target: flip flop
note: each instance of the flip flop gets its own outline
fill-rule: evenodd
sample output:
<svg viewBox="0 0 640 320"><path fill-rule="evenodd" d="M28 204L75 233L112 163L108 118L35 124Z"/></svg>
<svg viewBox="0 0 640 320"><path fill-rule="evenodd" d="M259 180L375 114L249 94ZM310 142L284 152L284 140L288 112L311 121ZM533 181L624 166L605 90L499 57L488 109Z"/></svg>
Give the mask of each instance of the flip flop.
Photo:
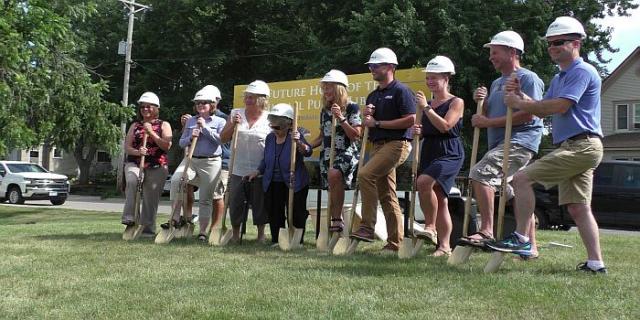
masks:
<svg viewBox="0 0 640 320"><path fill-rule="evenodd" d="M478 247L484 247L486 242L492 241L496 240L492 237L482 232L476 232L468 236L463 237L458 240L459 244L464 245ZM474 235L478 235L483 239L478 239L472 238L470 237Z"/></svg>

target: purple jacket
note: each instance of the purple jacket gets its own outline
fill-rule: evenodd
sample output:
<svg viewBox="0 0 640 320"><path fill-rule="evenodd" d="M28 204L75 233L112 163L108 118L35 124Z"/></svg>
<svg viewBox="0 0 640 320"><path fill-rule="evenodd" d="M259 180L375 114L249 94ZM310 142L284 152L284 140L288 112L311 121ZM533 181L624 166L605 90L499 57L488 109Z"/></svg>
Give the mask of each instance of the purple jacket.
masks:
<svg viewBox="0 0 640 320"><path fill-rule="evenodd" d="M273 132L268 134L265 140L264 157L257 170L263 175L262 179L263 189L266 193L273 178L273 173L276 163L276 137ZM295 171L294 192L297 192L309 184L309 176L304 163L304 157L312 155L312 149L299 130L301 137L300 141L307 146L307 151L303 153L297 150ZM291 144L292 140L290 134L288 134L284 143L282 152L279 156L279 167L282 169L285 183L289 188L290 171L289 173L290 166Z"/></svg>

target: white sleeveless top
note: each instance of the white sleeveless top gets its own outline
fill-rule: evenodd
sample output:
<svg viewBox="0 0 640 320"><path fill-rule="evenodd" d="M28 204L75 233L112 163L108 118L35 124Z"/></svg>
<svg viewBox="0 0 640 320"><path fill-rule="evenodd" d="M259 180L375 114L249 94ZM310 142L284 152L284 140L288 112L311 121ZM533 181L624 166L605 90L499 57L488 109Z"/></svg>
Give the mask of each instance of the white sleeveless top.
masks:
<svg viewBox="0 0 640 320"><path fill-rule="evenodd" d="M267 119L269 112L265 110L257 121L250 128L245 115L245 109L232 109L230 119L234 117L236 113L241 115L242 121L238 126L237 151L238 157L235 157L235 161L232 174L239 176L245 176L257 170L264 156L265 141L266 137L271 131L268 120Z"/></svg>

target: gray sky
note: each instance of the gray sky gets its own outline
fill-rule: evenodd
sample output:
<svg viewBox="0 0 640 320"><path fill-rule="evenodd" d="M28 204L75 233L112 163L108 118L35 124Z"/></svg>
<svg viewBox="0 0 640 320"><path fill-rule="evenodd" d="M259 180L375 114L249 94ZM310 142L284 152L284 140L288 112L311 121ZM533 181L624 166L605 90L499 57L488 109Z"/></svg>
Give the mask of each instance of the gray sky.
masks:
<svg viewBox="0 0 640 320"><path fill-rule="evenodd" d="M604 53L605 58L610 58L613 60L607 65L609 71L612 72L632 51L640 45L640 7L630 11L631 16L627 17L610 17L600 20L595 20L592 22L605 26L610 26L614 28L612 35L611 43L612 47L621 49L616 53ZM640 5L640 0L637 0L633 2Z"/></svg>

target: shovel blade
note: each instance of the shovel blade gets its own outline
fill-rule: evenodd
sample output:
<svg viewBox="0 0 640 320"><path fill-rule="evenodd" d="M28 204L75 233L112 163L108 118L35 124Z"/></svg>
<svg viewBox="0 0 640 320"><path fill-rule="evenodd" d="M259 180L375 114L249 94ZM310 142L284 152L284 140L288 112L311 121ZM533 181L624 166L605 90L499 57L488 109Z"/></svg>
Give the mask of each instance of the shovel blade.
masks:
<svg viewBox="0 0 640 320"><path fill-rule="evenodd" d="M141 234L143 229L143 225L137 225L133 226L130 226L126 227L124 232L123 235L123 240L128 241L130 241L137 240Z"/></svg>
<svg viewBox="0 0 640 320"><path fill-rule="evenodd" d="M289 228L281 228L279 231L278 242L279 248L284 251L287 251L291 249L291 242L290 233L288 229Z"/></svg>
<svg viewBox="0 0 640 320"><path fill-rule="evenodd" d="M211 232L209 239L209 243L210 245L219 246L224 246L228 244L232 236L232 231L225 228L214 228Z"/></svg>
<svg viewBox="0 0 640 320"><path fill-rule="evenodd" d="M194 224L189 223L185 225L176 230L175 237L177 239L181 238L185 238L189 239L193 236L194 228Z"/></svg>
<svg viewBox="0 0 640 320"><path fill-rule="evenodd" d="M350 244L349 245L345 254L346 255L352 255L356 250L360 242L360 240L358 240L352 239Z"/></svg>
<svg viewBox="0 0 640 320"><path fill-rule="evenodd" d="M345 236L341 236L337 241L336 245L334 246L333 253L335 255L346 255L348 249L351 243L351 239L350 238Z"/></svg>
<svg viewBox="0 0 640 320"><path fill-rule="evenodd" d="M291 245L290 249L297 249L302 248L301 239L302 241L303 233L303 229L293 228L294 231L292 236Z"/></svg>
<svg viewBox="0 0 640 320"><path fill-rule="evenodd" d="M474 249L473 247L467 246L457 245L454 249L451 255L446 262L450 265L458 265L467 263L469 260L469 258L472 253Z"/></svg>
<svg viewBox="0 0 640 320"><path fill-rule="evenodd" d="M340 238L340 233L338 232L333 232L331 235L331 237L328 242L328 246L327 250L331 253L334 249L337 243Z"/></svg>
<svg viewBox="0 0 640 320"><path fill-rule="evenodd" d="M172 241L175 236L177 232L175 228L171 226L170 228L166 229L162 229L156 236L154 242L157 244L167 244Z"/></svg>
<svg viewBox="0 0 640 320"><path fill-rule="evenodd" d="M316 241L316 248L318 251L322 251L324 252L329 251L329 236L327 230L323 230L321 229L318 237Z"/></svg>
<svg viewBox="0 0 640 320"><path fill-rule="evenodd" d="M400 245L400 247L398 251L398 257L401 259L405 259L412 258L415 254L417 252L415 249L415 242L413 238L404 238L404 239Z"/></svg>
<svg viewBox="0 0 640 320"><path fill-rule="evenodd" d="M493 252L489 261L485 267L484 269L484 273L494 273L499 270L499 269L505 258L506 253L496 251L494 252Z"/></svg>

